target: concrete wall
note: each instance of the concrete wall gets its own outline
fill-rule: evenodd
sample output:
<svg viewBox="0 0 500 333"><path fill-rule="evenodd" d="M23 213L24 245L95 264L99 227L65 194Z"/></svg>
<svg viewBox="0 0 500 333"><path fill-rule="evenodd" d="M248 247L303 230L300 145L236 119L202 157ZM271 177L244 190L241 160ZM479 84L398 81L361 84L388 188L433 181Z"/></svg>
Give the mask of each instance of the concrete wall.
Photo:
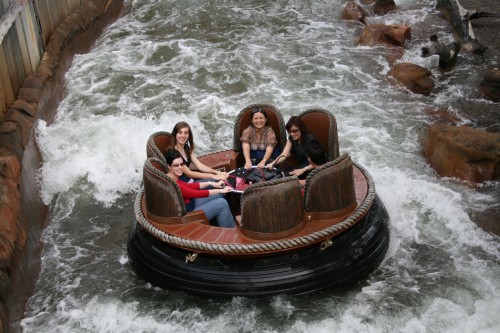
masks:
<svg viewBox="0 0 500 333"><path fill-rule="evenodd" d="M41 161L32 133L32 128L37 119L43 119L50 123L62 98L64 87L64 75L71 64L74 55L88 50L106 26L118 17L123 7L123 0L82 0L82 6L75 6L80 1L68 0L51 0L21 1L14 0L13 5L8 7L7 16L3 15L0 24L0 36L2 29L2 24L9 16L13 21L22 20L23 11L35 8L44 14L44 23L40 23L37 30L33 20L33 26L20 24L33 30L18 29L17 23L12 23L2 44L0 59L1 63L2 101L3 108L0 120L0 332L21 332L20 325L27 299L32 293L39 270L39 261L41 248L40 237L46 222L47 208L40 199L35 176ZM31 46L33 51L42 44L38 57L30 57L37 52L24 52L28 49L25 31L35 31ZM0 0L2 11L6 10L5 0ZM59 14L55 14L54 6L59 8Z"/></svg>
<svg viewBox="0 0 500 333"><path fill-rule="evenodd" d="M87 0L0 0L0 123L8 107L16 98L21 85L26 76L37 71L43 54L50 37L62 20L83 4Z"/></svg>

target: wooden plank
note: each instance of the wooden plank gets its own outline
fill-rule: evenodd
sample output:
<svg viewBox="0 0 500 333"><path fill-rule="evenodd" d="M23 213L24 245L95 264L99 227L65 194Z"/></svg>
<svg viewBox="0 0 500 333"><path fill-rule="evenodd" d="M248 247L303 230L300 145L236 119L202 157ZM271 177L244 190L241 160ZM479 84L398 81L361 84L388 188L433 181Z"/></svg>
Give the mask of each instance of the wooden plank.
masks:
<svg viewBox="0 0 500 333"><path fill-rule="evenodd" d="M0 87L1 91L0 96L2 104L0 104L0 108L2 108L1 118L3 118L3 114L5 113L7 106L11 104L15 99L14 91L8 70L8 66L3 46L0 46Z"/></svg>
<svg viewBox="0 0 500 333"><path fill-rule="evenodd" d="M2 16L0 19L0 44L2 44L3 40L11 29L11 28L18 17L19 14L24 6L24 4L22 4L18 1L14 1L16 2L12 2L7 10Z"/></svg>
<svg viewBox="0 0 500 333"><path fill-rule="evenodd" d="M22 62L25 72L25 76L33 72L33 69L31 65L30 57L28 49L28 42L24 31L23 24L22 16L19 15L14 24L13 29L15 32L17 39L17 49L20 55L17 61Z"/></svg>
<svg viewBox="0 0 500 333"><path fill-rule="evenodd" d="M40 46L38 34L39 34L36 18L32 16L31 6L26 6L21 13L21 19L26 43L26 47L31 68L31 72L36 71L40 62L42 53Z"/></svg>
<svg viewBox="0 0 500 333"><path fill-rule="evenodd" d="M19 44L15 29L11 29L4 39L3 44L7 65L8 70L13 90L16 95L26 75L26 72L22 62L18 61L21 56L20 51L18 45Z"/></svg>
<svg viewBox="0 0 500 333"><path fill-rule="evenodd" d="M7 0L0 0L0 17L4 15L7 10L7 9L9 6L9 1Z"/></svg>
<svg viewBox="0 0 500 333"><path fill-rule="evenodd" d="M44 1L35 1L34 3L34 7L40 21L42 32L44 45L48 45L47 44L53 31L52 26L51 18L49 14L50 12L47 7L47 3Z"/></svg>

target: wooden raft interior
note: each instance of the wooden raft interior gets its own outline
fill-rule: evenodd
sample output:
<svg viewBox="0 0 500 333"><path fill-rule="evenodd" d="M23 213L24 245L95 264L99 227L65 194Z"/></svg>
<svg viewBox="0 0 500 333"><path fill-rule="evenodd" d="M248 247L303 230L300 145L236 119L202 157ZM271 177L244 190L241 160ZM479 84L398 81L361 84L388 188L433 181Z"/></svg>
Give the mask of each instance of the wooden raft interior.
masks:
<svg viewBox="0 0 500 333"><path fill-rule="evenodd" d="M236 221L237 228L222 228L210 225L203 211L187 212L178 185L166 175L167 167L163 152L170 146L171 134L167 132L157 132L150 136L147 143L147 158L144 168L144 194L142 200L142 210L145 217L155 226L166 233L186 239L210 243L218 243L249 244L304 236L319 231L343 221L362 203L368 192L367 180L361 171L353 165L350 158L346 153L339 156L336 120L330 112L320 109L310 109L300 114L307 127L324 146L328 156L328 163L312 171L302 192L298 179L290 177L277 181L249 186L242 194L229 193L227 198ZM281 149L286 142L286 133L282 116L277 109L269 105L257 104L243 109L238 116L234 129L233 149L198 157L203 163L215 169L229 171L243 165L241 150L239 139L241 133L250 123L251 112L256 108L263 108L268 115L269 123L275 131Z"/></svg>
<svg viewBox="0 0 500 333"><path fill-rule="evenodd" d="M261 197L261 188L256 188L243 194L241 206L241 215L236 216L237 228L222 228L211 225L202 211L186 212L182 197L176 186L168 176L154 173L145 168L144 185L146 194L142 197L142 207L143 213L153 225L165 232L185 239L196 240L209 243L220 243L248 244L304 236L319 231L343 221L362 203L368 192L368 186L366 178L358 168L352 167L350 171L352 175L353 197L353 203L344 203L345 207L330 211L304 211L304 205L307 200L307 182L303 202L301 193L297 191L298 181L289 180L285 178L283 182L270 186L271 190ZM273 195L273 189L278 188L274 194L282 193L282 186L295 197L280 196L287 202L269 200ZM166 171L163 164L154 158L148 160L154 167ZM149 190L148 185L161 183L148 197ZM246 221L246 211L254 221ZM270 224L266 227L258 225L266 221ZM259 207L260 214L254 214L255 207ZM326 194L335 195L335 191L330 190ZM220 152L222 159L227 152ZM323 185L319 178L317 183ZM261 208L266 205L268 210ZM157 191L164 191L161 195Z"/></svg>

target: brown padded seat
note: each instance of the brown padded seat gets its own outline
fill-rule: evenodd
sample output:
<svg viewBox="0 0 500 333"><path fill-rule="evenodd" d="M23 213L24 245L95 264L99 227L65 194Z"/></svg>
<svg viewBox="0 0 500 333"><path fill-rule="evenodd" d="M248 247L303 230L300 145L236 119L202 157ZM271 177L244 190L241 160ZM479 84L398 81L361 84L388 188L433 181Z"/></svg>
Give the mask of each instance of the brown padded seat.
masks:
<svg viewBox="0 0 500 333"><path fill-rule="evenodd" d="M353 163L346 152L336 159L321 166L311 172L306 179L304 198L304 205L307 211L312 212L330 212L347 208L356 204L356 199L353 172Z"/></svg>
<svg viewBox="0 0 500 333"><path fill-rule="evenodd" d="M151 157L155 157L159 159L166 164L165 158L163 154L171 144L172 135L169 132L161 131L152 134L147 141L147 145L146 150L147 158Z"/></svg>
<svg viewBox="0 0 500 333"><path fill-rule="evenodd" d="M240 140L242 133L247 127L251 125L251 111L257 108L261 108L265 111L268 118L268 125L271 126L275 133L278 142L277 146L282 151L286 143L286 131L283 117L280 111L274 106L266 104L253 104L243 109L237 116L234 127L233 148L234 152L242 152L241 144ZM242 166L242 164L237 166Z"/></svg>
<svg viewBox="0 0 500 333"><path fill-rule="evenodd" d="M166 175L167 169L166 165L155 157L146 159L143 170L144 189L147 212L160 217L180 217L186 214L186 210L183 199L178 186L171 178Z"/></svg>
<svg viewBox="0 0 500 333"><path fill-rule="evenodd" d="M308 131L313 134L316 138L323 146L327 154L327 160L332 161L339 156L339 149L337 128L336 119L329 111L322 109L308 109L300 114L299 116L303 121Z"/></svg>
<svg viewBox="0 0 500 333"><path fill-rule="evenodd" d="M300 183L296 177L288 177L286 178L250 185L243 193L241 199L241 224L238 229L244 234L255 239L268 239L286 237L297 232L304 227L303 221L304 217L304 209Z"/></svg>

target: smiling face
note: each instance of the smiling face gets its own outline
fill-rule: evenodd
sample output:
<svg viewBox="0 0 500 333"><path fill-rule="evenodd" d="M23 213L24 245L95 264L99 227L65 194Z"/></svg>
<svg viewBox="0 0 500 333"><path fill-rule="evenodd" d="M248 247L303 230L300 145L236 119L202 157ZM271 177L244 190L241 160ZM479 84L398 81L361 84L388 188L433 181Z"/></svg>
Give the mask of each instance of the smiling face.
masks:
<svg viewBox="0 0 500 333"><path fill-rule="evenodd" d="M290 128L289 132L291 136L294 141L300 141L301 137L301 132L298 126L292 125Z"/></svg>
<svg viewBox="0 0 500 333"><path fill-rule="evenodd" d="M170 165L169 166L170 170L175 176L180 177L183 173L183 167L184 165L183 160L180 156L179 158L174 159Z"/></svg>
<svg viewBox="0 0 500 333"><path fill-rule="evenodd" d="M188 140L190 135L190 131L188 127L184 127L179 130L176 135L176 142L180 144L181 145L185 145Z"/></svg>
<svg viewBox="0 0 500 333"><path fill-rule="evenodd" d="M259 130L265 127L267 122L267 120L265 116L262 112L256 112L252 114L252 124L255 128Z"/></svg>

